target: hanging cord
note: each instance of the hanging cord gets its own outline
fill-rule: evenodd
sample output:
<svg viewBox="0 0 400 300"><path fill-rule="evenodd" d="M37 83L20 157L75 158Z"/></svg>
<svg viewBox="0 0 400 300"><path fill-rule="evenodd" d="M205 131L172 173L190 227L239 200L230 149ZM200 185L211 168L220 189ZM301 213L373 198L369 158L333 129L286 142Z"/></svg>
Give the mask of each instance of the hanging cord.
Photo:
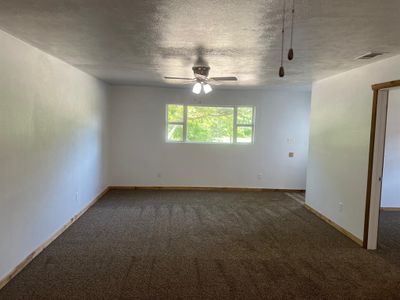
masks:
<svg viewBox="0 0 400 300"><path fill-rule="evenodd" d="M286 4L286 0L284 0L283 3L282 21L282 36L281 53L281 65L279 71L279 75L280 77L284 77L285 72L284 71L283 62L284 44L285 25L285 20Z"/></svg>
<svg viewBox="0 0 400 300"><path fill-rule="evenodd" d="M293 60L294 56L293 45L293 36L294 24L295 6L295 0L292 0L292 11L291 28L291 33L290 44L290 48L288 54L288 58L289 60Z"/></svg>

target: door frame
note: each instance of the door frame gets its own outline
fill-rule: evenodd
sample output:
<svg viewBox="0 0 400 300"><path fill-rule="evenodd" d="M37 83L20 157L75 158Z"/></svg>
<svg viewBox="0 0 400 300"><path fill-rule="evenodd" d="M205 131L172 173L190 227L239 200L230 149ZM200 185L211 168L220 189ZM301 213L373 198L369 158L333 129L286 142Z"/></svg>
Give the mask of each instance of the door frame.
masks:
<svg viewBox="0 0 400 300"><path fill-rule="evenodd" d="M364 248L373 250L376 249L377 243L377 235L379 215L380 203L380 195L378 199L374 198L377 192L380 194L380 191L382 170L377 170L377 168L383 167L383 157L382 148L384 152L384 129L386 131L387 109L387 97L386 100L386 104L379 101L381 92L391 88L400 87L400 80L386 82L372 85L373 94L370 139L369 154L368 171L366 196L365 217L364 225L363 244ZM382 143L383 140L383 144L377 145L374 143L376 142ZM378 134L379 141L376 141L377 135ZM382 122L384 122L384 128L382 128ZM376 190L378 185L379 191ZM385 120L381 120L383 116Z"/></svg>

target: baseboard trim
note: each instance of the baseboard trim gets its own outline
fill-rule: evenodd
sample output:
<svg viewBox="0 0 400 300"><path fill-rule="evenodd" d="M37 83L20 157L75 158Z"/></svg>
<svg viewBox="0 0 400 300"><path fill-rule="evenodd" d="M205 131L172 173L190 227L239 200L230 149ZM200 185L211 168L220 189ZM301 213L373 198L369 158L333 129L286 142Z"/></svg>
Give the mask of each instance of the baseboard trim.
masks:
<svg viewBox="0 0 400 300"><path fill-rule="evenodd" d="M109 186L109 190L170 190L193 191L221 191L244 192L263 192L267 191L274 192L306 192L302 189L281 189L263 188L241 187L224 187L190 186Z"/></svg>
<svg viewBox="0 0 400 300"><path fill-rule="evenodd" d="M69 227L77 220L92 206L106 193L107 193L109 189L107 186L102 192L77 214L74 216L64 225L58 230L45 242L41 245L25 258L12 270L0 280L0 290L17 275L21 271L38 255L51 243L59 236Z"/></svg>
<svg viewBox="0 0 400 300"><path fill-rule="evenodd" d="M318 217L325 222L333 227L337 230L344 235L349 238L360 246L362 247L363 245L363 241L342 227L330 219L326 217L319 212L308 205L304 203L304 207L309 211Z"/></svg>
<svg viewBox="0 0 400 300"><path fill-rule="evenodd" d="M400 212L400 207L381 207L380 210L383 211L387 211Z"/></svg>

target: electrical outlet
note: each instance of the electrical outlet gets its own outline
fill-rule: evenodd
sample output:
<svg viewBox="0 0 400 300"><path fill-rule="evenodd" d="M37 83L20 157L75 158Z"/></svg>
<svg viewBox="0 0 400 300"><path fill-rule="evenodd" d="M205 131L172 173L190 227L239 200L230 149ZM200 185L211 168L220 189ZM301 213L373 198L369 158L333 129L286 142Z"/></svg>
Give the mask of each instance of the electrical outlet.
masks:
<svg viewBox="0 0 400 300"><path fill-rule="evenodd" d="M76 192L75 195L75 199L76 203L79 203L79 192Z"/></svg>
<svg viewBox="0 0 400 300"><path fill-rule="evenodd" d="M343 202L339 202L339 212L342 212L343 210L344 205Z"/></svg>
<svg viewBox="0 0 400 300"><path fill-rule="evenodd" d="M157 173L157 178L161 178L162 176L162 174L161 173Z"/></svg>
<svg viewBox="0 0 400 300"><path fill-rule="evenodd" d="M264 174L260 173L257 175L257 179L260 180L262 179L263 175Z"/></svg>

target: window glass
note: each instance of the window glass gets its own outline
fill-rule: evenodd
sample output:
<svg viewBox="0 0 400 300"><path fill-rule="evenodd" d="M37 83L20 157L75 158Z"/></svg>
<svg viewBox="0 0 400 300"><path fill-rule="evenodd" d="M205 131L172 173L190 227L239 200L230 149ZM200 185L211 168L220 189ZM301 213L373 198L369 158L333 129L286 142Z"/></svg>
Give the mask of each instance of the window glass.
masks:
<svg viewBox="0 0 400 300"><path fill-rule="evenodd" d="M183 140L183 125L173 124L169 124L168 127L168 139L169 141L182 142Z"/></svg>
<svg viewBox="0 0 400 300"><path fill-rule="evenodd" d="M254 107L250 106L213 106L191 105L167 104L167 141L172 142L197 143L243 144L246 143L253 143L254 135Z"/></svg>
<svg viewBox="0 0 400 300"><path fill-rule="evenodd" d="M233 139L233 131L234 109L233 107L217 107L195 106L188 106L187 111L187 141L192 142L226 143L232 143Z"/></svg>
<svg viewBox="0 0 400 300"><path fill-rule="evenodd" d="M237 124L244 125L251 125L253 122L253 107L238 107L237 110Z"/></svg>
<svg viewBox="0 0 400 300"><path fill-rule="evenodd" d="M237 142L240 143L251 143L252 141L253 131L251 126L238 126L237 129Z"/></svg>
<svg viewBox="0 0 400 300"><path fill-rule="evenodd" d="M183 122L184 108L184 106L182 105L177 105L172 104L168 105L168 122Z"/></svg>

